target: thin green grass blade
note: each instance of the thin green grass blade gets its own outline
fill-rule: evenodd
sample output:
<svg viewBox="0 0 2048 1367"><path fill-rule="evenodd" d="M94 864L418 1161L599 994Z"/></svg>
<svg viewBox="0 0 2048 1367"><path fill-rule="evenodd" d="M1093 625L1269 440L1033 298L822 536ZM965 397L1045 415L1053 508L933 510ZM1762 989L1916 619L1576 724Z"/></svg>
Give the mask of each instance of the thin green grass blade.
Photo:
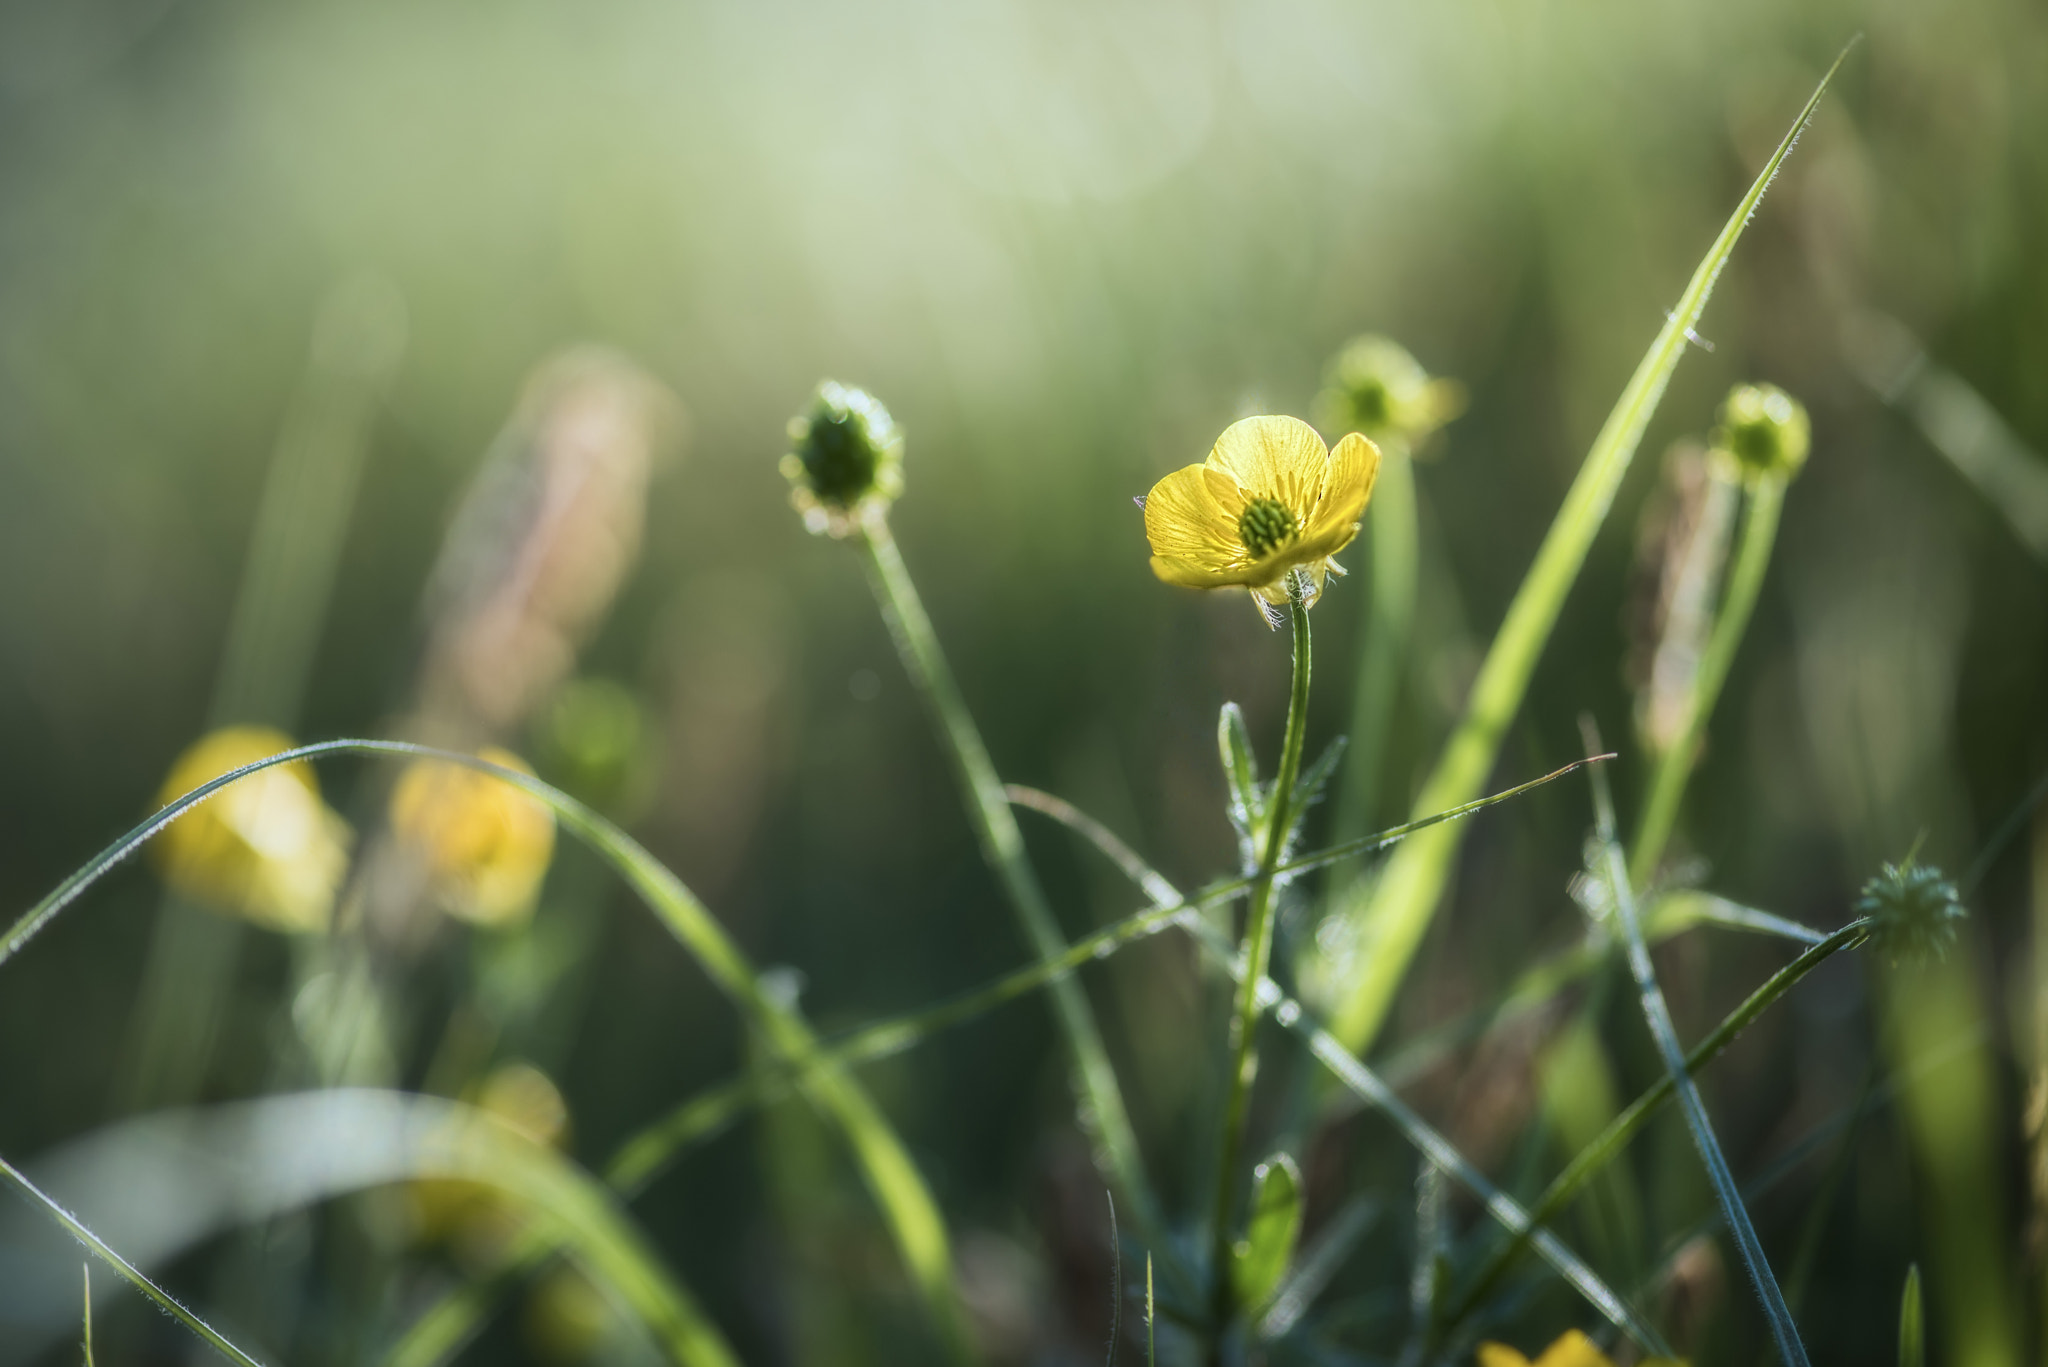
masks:
<svg viewBox="0 0 2048 1367"><path fill-rule="evenodd" d="M904 666L929 703L940 734L964 791L965 806L987 862L997 877L1034 953L1043 959L1057 954L1067 945L1033 869L1000 781L884 517L865 519L860 538L874 591ZM1053 1006L1069 1050L1080 1123L1096 1144L1098 1167L1123 1191L1149 1241L1157 1243L1158 1209L1118 1082L1091 1007L1078 984L1062 981L1053 988Z"/></svg>
<svg viewBox="0 0 2048 1367"><path fill-rule="evenodd" d="M1555 622L1705 304L1743 230L1847 54L1844 50L1706 254L1602 427L1502 622L1473 685L1466 711L1415 802L1414 811L1424 813L1465 802L1484 784ZM1364 1053L1374 1041L1441 898L1461 836L1456 830L1444 830L1408 844L1389 861L1362 912L1360 973L1332 1023L1337 1036L1353 1052Z"/></svg>
<svg viewBox="0 0 2048 1367"><path fill-rule="evenodd" d="M24 914L0 938L0 964L4 964L54 916L171 821L231 783L275 765L328 755L357 754L439 759L500 777L547 805L561 823L607 860L701 965L714 982L785 1057L805 1066L803 1088L843 1134L938 1330L956 1357L966 1361L975 1355L955 1280L949 1239L936 1203L901 1143L863 1090L828 1065L812 1067L818 1041L799 1013L778 1003L760 984L749 962L702 903L664 866L616 825L561 791L529 775L464 754L396 741L339 740L304 746L239 768L198 788L152 815L95 857Z"/></svg>
<svg viewBox="0 0 2048 1367"><path fill-rule="evenodd" d="M1639 1096L1573 1158L1530 1207L1532 1225L1540 1228L1555 1218L1625 1148L1674 1093L1673 1079L1667 1074ZM1686 1074L1696 1074L1723 1051L1738 1034L1810 972L1838 952L1859 946L1868 936L1868 924L1859 920L1825 938L1766 980L1685 1057ZM1527 1246L1527 1236L1518 1234L1496 1248L1446 1315L1448 1325L1454 1327L1481 1304Z"/></svg>
<svg viewBox="0 0 2048 1367"><path fill-rule="evenodd" d="M1898 1367L1925 1367L1924 1316L1919 1267L1916 1263L1909 1267L1902 1290L1899 1315L1898 1346Z"/></svg>
<svg viewBox="0 0 2048 1367"><path fill-rule="evenodd" d="M0 1159L0 1177L40 1208L98 1258L135 1286L137 1290L228 1360L249 1367L261 1367L260 1362L233 1344L104 1242L59 1203L35 1186L27 1177L4 1159ZM88 1362L91 1354L90 1273L86 1280L86 1338Z"/></svg>
<svg viewBox="0 0 2048 1367"><path fill-rule="evenodd" d="M1381 1205L1371 1197L1355 1196L1330 1217L1314 1240L1302 1250L1295 1267L1279 1288L1258 1327L1260 1337L1268 1340L1284 1336L1298 1323L1316 1297L1322 1293L1378 1217Z"/></svg>
<svg viewBox="0 0 2048 1367"><path fill-rule="evenodd" d="M1640 995L1643 1010L1696 1147L1764 1312L1785 1367L1808 1367L1808 1360L1790 1311L1768 1263L1691 1074L1643 935L1625 857L1618 840L1613 808L1604 773L1596 772L1593 781L1597 827L1616 915L1626 936L1627 958ZM1591 721L1585 722L1591 739Z"/></svg>
<svg viewBox="0 0 2048 1367"><path fill-rule="evenodd" d="M82 1264L83 1300L82 1304L83 1334L82 1346L84 1362L84 1367L95 1367L93 1341L93 1319L91 1295L90 1263Z"/></svg>

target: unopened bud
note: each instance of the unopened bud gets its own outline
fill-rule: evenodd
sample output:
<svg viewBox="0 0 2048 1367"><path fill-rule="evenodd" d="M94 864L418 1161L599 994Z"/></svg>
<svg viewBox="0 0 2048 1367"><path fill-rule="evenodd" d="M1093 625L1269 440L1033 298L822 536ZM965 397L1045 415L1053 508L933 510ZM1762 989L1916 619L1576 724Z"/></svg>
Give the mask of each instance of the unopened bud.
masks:
<svg viewBox="0 0 2048 1367"><path fill-rule="evenodd" d="M1359 432L1379 443L1393 438L1414 445L1462 411L1465 401L1462 385L1450 380L1432 378L1406 349L1387 337L1365 334L1346 344L1326 366L1324 388L1318 400L1319 417L1331 431Z"/></svg>
<svg viewBox="0 0 2048 1367"><path fill-rule="evenodd" d="M1719 425L1712 435L1712 445L1719 458L1731 462L1745 479L1773 477L1789 481L1802 468L1810 447L1810 422L1804 407L1783 390L1769 384L1735 386L1722 405Z"/></svg>
<svg viewBox="0 0 2048 1367"><path fill-rule="evenodd" d="M792 447L779 466L792 487L792 501L810 531L842 537L852 532L867 515L885 510L902 491L902 435L885 407L867 392L829 380L820 384L810 408L788 424Z"/></svg>
<svg viewBox="0 0 2048 1367"><path fill-rule="evenodd" d="M1882 864L1879 875L1865 884L1855 909L1858 915L1872 921L1871 943L1895 962L1942 957L1955 938L1958 925L1967 915L1956 886L1935 867L1917 865L1909 859L1904 865Z"/></svg>

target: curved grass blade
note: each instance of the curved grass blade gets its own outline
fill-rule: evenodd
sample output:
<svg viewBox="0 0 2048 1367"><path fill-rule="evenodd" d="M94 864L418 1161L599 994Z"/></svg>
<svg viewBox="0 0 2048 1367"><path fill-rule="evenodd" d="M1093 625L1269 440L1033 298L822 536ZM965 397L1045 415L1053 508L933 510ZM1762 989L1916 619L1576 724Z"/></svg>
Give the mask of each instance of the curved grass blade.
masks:
<svg viewBox="0 0 2048 1367"><path fill-rule="evenodd" d="M72 1145L54 1159L63 1183L110 1206L110 1223L134 1223L127 1241L144 1264L168 1259L225 1228L262 1221L351 1191L421 1178L463 1180L488 1185L531 1221L531 1235L563 1250L595 1280L610 1286L680 1367L737 1367L738 1360L717 1329L670 1274L601 1184L570 1161L473 1108L441 1099L370 1089L340 1089L231 1104L199 1111L157 1113L111 1127ZM149 1212L128 1222L121 1211Z"/></svg>
<svg viewBox="0 0 2048 1367"><path fill-rule="evenodd" d="M1603 425L1503 620L1472 687L1465 713L1415 801L1419 814L1464 802L1484 784L1560 611L1717 280L1749 219L1799 137L1845 56L1837 59L1710 248ZM1362 913L1362 971L1332 1024L1339 1039L1353 1052L1364 1053L1374 1040L1441 897L1461 835L1448 829L1407 845L1388 863Z"/></svg>
<svg viewBox="0 0 2048 1367"><path fill-rule="evenodd" d="M567 794L529 775L468 755L399 741L339 740L299 747L236 769L194 790L146 819L68 878L15 922L0 940L0 964L4 964L55 915L176 817L231 783L272 766L326 755L357 754L434 758L489 773L521 789L549 807L561 823L606 858L713 980L786 1059L805 1064L803 1088L843 1134L934 1322L956 1358L973 1357L967 1322L954 1279L949 1238L935 1202L901 1143L864 1091L829 1066L808 1067L817 1052L817 1039L798 1012L779 1003L762 988L749 962L702 903L664 866L621 829Z"/></svg>
<svg viewBox="0 0 2048 1367"><path fill-rule="evenodd" d="M233 1344L104 1242L57 1201L47 1195L5 1159L0 1159L0 1177L53 1219L85 1247L138 1289L142 1294L228 1360L249 1367L263 1367L257 1360ZM86 1340L88 1361L91 1355L90 1273L86 1280Z"/></svg>
<svg viewBox="0 0 2048 1367"><path fill-rule="evenodd" d="M1644 1014L1693 1139L1770 1326L1774 1342L1786 1367L1809 1367L1793 1318L1763 1251L1691 1074L1642 932L1626 860L1617 837L1613 808L1604 773L1595 773L1593 782L1598 838L1602 842L1613 904L1625 936L1628 962L1639 991ZM1591 719L1586 721L1590 741Z"/></svg>

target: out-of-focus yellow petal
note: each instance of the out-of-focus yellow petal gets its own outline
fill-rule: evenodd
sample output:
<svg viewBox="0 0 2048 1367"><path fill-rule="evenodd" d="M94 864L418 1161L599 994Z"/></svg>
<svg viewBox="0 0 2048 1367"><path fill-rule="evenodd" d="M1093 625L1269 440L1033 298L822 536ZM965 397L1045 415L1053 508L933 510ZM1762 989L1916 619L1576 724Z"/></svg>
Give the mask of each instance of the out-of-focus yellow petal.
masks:
<svg viewBox="0 0 2048 1367"><path fill-rule="evenodd" d="M1325 487L1330 456L1321 436L1304 421L1283 415L1246 418L1229 426L1218 439L1206 463L1233 476L1250 497L1274 498L1294 514L1298 526L1306 527L1315 512L1318 496Z"/></svg>
<svg viewBox="0 0 2048 1367"><path fill-rule="evenodd" d="M209 908L239 915L268 928L291 932L323 931L329 922L335 893L345 872L351 835L346 823L323 804L311 766L294 762L259 772L224 789L170 825L151 851L172 888ZM166 805L212 779L293 747L292 739L273 728L233 726L213 731L190 747L175 762L158 798Z"/></svg>
<svg viewBox="0 0 2048 1367"><path fill-rule="evenodd" d="M1482 1342L1477 1349L1477 1367L1530 1367L1529 1358L1515 1349L1499 1342Z"/></svg>
<svg viewBox="0 0 2048 1367"><path fill-rule="evenodd" d="M538 800L496 776L444 761L423 760L410 764L393 791L390 806L392 827L423 861L431 895L447 913L479 924L500 925L521 919L531 912L552 855L555 834L552 814ZM489 746L478 755L491 763L529 774L533 771L516 755Z"/></svg>
<svg viewBox="0 0 2048 1367"><path fill-rule="evenodd" d="M1613 1367L1611 1360L1581 1331L1574 1329L1567 1331L1552 1343L1537 1361L1534 1367Z"/></svg>
<svg viewBox="0 0 2048 1367"><path fill-rule="evenodd" d="M1212 494L1204 466L1187 466L1162 478L1145 498L1144 511L1146 534L1156 558L1186 562L1215 569L1243 557L1234 520L1221 510Z"/></svg>

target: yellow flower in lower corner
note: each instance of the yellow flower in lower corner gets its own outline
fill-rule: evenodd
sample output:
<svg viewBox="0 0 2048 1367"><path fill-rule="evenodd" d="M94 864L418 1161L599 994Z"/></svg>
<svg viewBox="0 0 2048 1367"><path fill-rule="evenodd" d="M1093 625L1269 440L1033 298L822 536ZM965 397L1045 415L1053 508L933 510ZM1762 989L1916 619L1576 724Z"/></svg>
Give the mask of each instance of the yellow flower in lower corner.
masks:
<svg viewBox="0 0 2048 1367"><path fill-rule="evenodd" d="M213 909L239 915L267 928L291 932L317 932L327 928L338 886L346 870L351 834L348 824L323 803L311 765L298 761L263 770L231 784L169 825L152 848L153 857L173 890ZM212 732L189 747L175 762L158 797L164 806L221 775L294 747L291 738L270 728L232 725Z"/></svg>
<svg viewBox="0 0 2048 1367"><path fill-rule="evenodd" d="M1196 588L1246 587L1254 593L1269 619L1296 592L1310 605L1320 595L1326 573L1344 573L1330 558L1353 541L1379 469L1379 449L1362 434L1347 435L1332 452L1310 425L1288 416L1245 418L1226 429L1203 464L1185 467L1159 481L1143 501L1153 571L1165 582Z"/></svg>
<svg viewBox="0 0 2048 1367"><path fill-rule="evenodd" d="M421 760L409 765L394 789L389 806L394 832L423 860L431 897L449 914L478 924L501 925L522 919L531 912L553 853L555 831L553 815L540 801L499 777L447 761ZM533 772L516 754L488 746L478 756L491 763L526 774Z"/></svg>
<svg viewBox="0 0 2048 1367"><path fill-rule="evenodd" d="M1478 1367L1613 1367L1611 1360L1582 1332L1571 1329L1554 1341L1533 1364L1529 1358L1517 1350L1496 1342L1481 1343L1477 1353ZM1675 1359L1655 1358L1643 1360L1638 1367L1684 1367Z"/></svg>

